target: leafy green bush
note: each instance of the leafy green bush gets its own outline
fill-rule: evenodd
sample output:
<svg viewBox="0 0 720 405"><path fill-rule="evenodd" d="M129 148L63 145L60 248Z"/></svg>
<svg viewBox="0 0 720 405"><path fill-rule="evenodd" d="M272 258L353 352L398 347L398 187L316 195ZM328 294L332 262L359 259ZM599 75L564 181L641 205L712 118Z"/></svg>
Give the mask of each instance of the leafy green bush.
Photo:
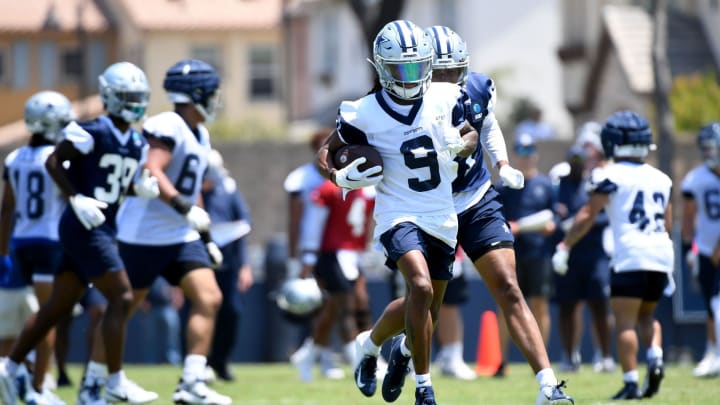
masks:
<svg viewBox="0 0 720 405"><path fill-rule="evenodd" d="M676 77L673 82L670 94L670 102L678 135L683 136L694 136L701 127L711 121L720 120L720 89L714 72L710 71L704 74L700 74Z"/></svg>

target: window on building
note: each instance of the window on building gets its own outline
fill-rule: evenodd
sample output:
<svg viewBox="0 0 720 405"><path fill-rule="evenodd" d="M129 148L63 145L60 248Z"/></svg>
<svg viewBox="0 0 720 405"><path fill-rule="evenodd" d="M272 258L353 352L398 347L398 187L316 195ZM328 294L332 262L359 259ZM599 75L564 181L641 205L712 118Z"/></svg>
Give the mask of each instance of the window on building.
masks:
<svg viewBox="0 0 720 405"><path fill-rule="evenodd" d="M256 100L267 100L276 98L278 94L278 70L277 51L275 47L270 45L255 45L250 48L250 70L249 68L250 76L250 98Z"/></svg>
<svg viewBox="0 0 720 405"><path fill-rule="evenodd" d="M15 88L22 89L28 87L30 83L29 44L24 41L13 43L12 48L12 56L11 60L13 65L12 70L12 83Z"/></svg>
<svg viewBox="0 0 720 405"><path fill-rule="evenodd" d="M211 65L222 78L223 74L222 53L220 46L194 46L191 50L191 56L192 58L201 60Z"/></svg>
<svg viewBox="0 0 720 405"><path fill-rule="evenodd" d="M61 51L60 59L61 67L61 74L64 81L75 81L81 79L84 71L83 66L84 60L81 50L77 48L68 48Z"/></svg>
<svg viewBox="0 0 720 405"><path fill-rule="evenodd" d="M107 51L106 44L100 40L94 40L90 42L88 49L88 73L87 78L90 83L95 83L96 79L104 70L107 64Z"/></svg>
<svg viewBox="0 0 720 405"><path fill-rule="evenodd" d="M55 87L58 79L57 60L57 48L55 42L47 41L40 44L39 62L40 86L44 88L51 88Z"/></svg>

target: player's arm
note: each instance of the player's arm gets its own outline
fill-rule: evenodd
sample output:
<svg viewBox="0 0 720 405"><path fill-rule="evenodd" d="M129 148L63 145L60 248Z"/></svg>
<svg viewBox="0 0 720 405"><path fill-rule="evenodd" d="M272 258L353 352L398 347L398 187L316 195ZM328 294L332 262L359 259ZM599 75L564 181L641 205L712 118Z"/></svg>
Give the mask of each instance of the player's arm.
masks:
<svg viewBox="0 0 720 405"><path fill-rule="evenodd" d="M671 235L672 233L672 203L670 202L669 201L664 214L665 229L667 233Z"/></svg>
<svg viewBox="0 0 720 405"><path fill-rule="evenodd" d="M9 244L13 223L13 218L16 204L14 192L7 178L6 177L4 186L2 202L0 206L0 256L7 256L9 253Z"/></svg>
<svg viewBox="0 0 720 405"><path fill-rule="evenodd" d="M59 143L48 157L45 163L45 166L49 174L61 192L68 198L75 195L77 192L70 181L63 163L65 161L71 161L81 156L82 152L76 149L72 142L66 140Z"/></svg>
<svg viewBox="0 0 720 405"><path fill-rule="evenodd" d="M335 168L331 159L341 147L347 144L336 128L330 135L317 153L315 163L319 172L324 177L331 180L336 186L346 189L355 189L377 185L382 179L382 167L378 165L370 167L362 171L358 167L367 161L365 157L359 157L340 169ZM356 143L367 144L364 133L354 128L353 130L348 129L348 136L356 137L364 139L364 142L358 142Z"/></svg>
<svg viewBox="0 0 720 405"><path fill-rule="evenodd" d="M333 161L330 157L334 155L345 143L340 137L336 129L334 130L321 146L316 155L315 163L321 175L326 178L329 179L335 183L334 177L337 170L334 166Z"/></svg>
<svg viewBox="0 0 720 405"><path fill-rule="evenodd" d="M688 247L691 245L694 236L695 228L695 220L697 212L697 204L692 194L683 192L683 203L681 225L681 236L682 244Z"/></svg>
<svg viewBox="0 0 720 405"><path fill-rule="evenodd" d="M608 202L609 198L609 194L598 192L593 192L588 201L576 214L574 218L573 223L562 242L567 249L571 249L573 245L577 243L592 227L598 214L605 206Z"/></svg>

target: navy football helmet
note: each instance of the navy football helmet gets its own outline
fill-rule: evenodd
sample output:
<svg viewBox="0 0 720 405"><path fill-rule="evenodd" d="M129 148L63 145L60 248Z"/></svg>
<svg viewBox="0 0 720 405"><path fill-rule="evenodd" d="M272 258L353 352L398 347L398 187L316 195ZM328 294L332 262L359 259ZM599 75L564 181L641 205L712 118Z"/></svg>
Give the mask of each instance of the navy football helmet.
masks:
<svg viewBox="0 0 720 405"><path fill-rule="evenodd" d="M712 168L720 167L720 122L713 122L706 125L699 131L697 140L701 153L702 158L707 165Z"/></svg>
<svg viewBox="0 0 720 405"><path fill-rule="evenodd" d="M432 68L433 68L433 76L437 76L439 70L456 71L457 75L456 83L459 85L464 85L467 77L469 62L469 57L465 41L455 32L449 28L444 26L432 26L425 30L430 37L434 52Z"/></svg>
<svg viewBox="0 0 720 405"><path fill-rule="evenodd" d="M209 64L201 60L195 59L186 59L178 62L169 68L164 79L163 87L167 92L169 98L172 103L192 103L204 118L206 123L214 120L219 101L218 89L220 84L220 78L213 67Z"/></svg>
<svg viewBox="0 0 720 405"><path fill-rule="evenodd" d="M377 35L373 47L373 58L371 62L376 69L380 83L390 94L405 100L414 100L422 98L430 83L432 75L433 48L430 42L429 35L413 23L407 20L396 20L385 25Z"/></svg>
<svg viewBox="0 0 720 405"><path fill-rule="evenodd" d="M645 158L650 150L654 150L655 145L652 144L652 132L646 119L634 112L630 111L621 111L613 114L607 119L601 130L601 139L604 152L607 158Z"/></svg>
<svg viewBox="0 0 720 405"><path fill-rule="evenodd" d="M62 129L68 124L75 119L70 101L63 95L54 91L42 91L35 94L29 98L24 107L24 116L26 127L31 134L40 134L49 141L55 143L60 140Z"/></svg>
<svg viewBox="0 0 720 405"><path fill-rule="evenodd" d="M142 70L133 64L128 62L119 62L109 66L99 77L99 88L100 96L107 111L112 115L120 118L129 123L136 122L143 118L145 114L149 99L150 93L149 85L145 74Z"/></svg>

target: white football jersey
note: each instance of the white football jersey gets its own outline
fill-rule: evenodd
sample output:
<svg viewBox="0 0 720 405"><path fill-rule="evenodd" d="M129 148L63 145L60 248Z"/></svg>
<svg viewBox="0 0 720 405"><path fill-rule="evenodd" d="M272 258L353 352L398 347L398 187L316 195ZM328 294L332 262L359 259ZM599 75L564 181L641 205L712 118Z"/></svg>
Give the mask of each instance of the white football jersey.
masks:
<svg viewBox="0 0 720 405"><path fill-rule="evenodd" d="M695 233L694 237L700 254L710 257L717 243L720 239L720 177L707 166L703 164L690 171L685 177L682 183L681 189L683 194L692 197L696 204L697 210L695 219Z"/></svg>
<svg viewBox="0 0 720 405"><path fill-rule="evenodd" d="M5 159L5 181L9 181L15 195L15 221L13 231L13 238L21 239L30 238L40 238L58 241L58 223L61 215L66 205L66 201L45 168L45 161L54 149L54 145L46 145L36 147L24 146L11 152Z"/></svg>
<svg viewBox="0 0 720 405"><path fill-rule="evenodd" d="M593 186L594 191L609 194L609 200L606 209L614 239L614 253L611 264L615 272L644 270L648 271L673 272L674 256L673 244L665 228L665 213L670 197L672 182L668 176L648 164L625 162L617 162L594 173Z"/></svg>
<svg viewBox="0 0 720 405"><path fill-rule="evenodd" d="M197 128L198 136L190 129L185 121L176 112L164 112L148 119L143 126L143 133L159 139L172 147L172 159L164 171L166 175L183 197L193 204L197 204L204 174L208 165L208 157L211 147L207 129L199 124ZM189 226L187 220L168 204L159 199L145 199L137 197L127 197L118 214L118 240L128 243L144 245L168 245L192 241L199 239L199 234Z"/></svg>
<svg viewBox="0 0 720 405"><path fill-rule="evenodd" d="M454 247L456 243L457 223L452 194L452 182L457 174L457 164L446 148L445 136L451 131L455 131L464 124L463 94L459 86L449 83L432 83L422 100L410 105L397 105L382 90L355 101L346 101L341 104L338 119L338 133L344 142L350 144L367 144L377 149L383 160L384 169L382 181L378 184L374 217L376 222L375 239L397 224L403 222L412 222L429 234Z"/></svg>
<svg viewBox="0 0 720 405"><path fill-rule="evenodd" d="M316 167L314 163L310 162L299 167L290 172L286 178L283 186L286 192L292 194L297 193L301 199L304 207L309 207L313 205L310 198L311 192L318 188L325 180ZM312 241L316 236L318 224L313 221L311 210L305 208L302 212L299 225L297 251L312 250L307 246L305 246L306 242Z"/></svg>

